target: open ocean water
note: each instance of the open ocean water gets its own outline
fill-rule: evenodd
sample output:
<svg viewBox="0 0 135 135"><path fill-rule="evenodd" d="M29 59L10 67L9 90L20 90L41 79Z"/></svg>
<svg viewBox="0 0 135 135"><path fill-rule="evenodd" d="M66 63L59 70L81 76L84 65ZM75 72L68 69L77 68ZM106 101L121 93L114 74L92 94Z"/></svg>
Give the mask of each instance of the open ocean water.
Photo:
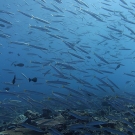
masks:
<svg viewBox="0 0 135 135"><path fill-rule="evenodd" d="M1 0L0 3L0 86L0 135L135 135L135 48L135 0Z"/></svg>

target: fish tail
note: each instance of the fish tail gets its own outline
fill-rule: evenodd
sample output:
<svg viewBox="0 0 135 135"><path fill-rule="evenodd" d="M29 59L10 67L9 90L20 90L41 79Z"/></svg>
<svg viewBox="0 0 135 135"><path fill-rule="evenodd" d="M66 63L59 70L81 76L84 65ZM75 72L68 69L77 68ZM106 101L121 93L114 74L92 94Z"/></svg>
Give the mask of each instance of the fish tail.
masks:
<svg viewBox="0 0 135 135"><path fill-rule="evenodd" d="M31 82L31 79L29 77L29 82Z"/></svg>
<svg viewBox="0 0 135 135"><path fill-rule="evenodd" d="M16 64L13 65L16 66Z"/></svg>

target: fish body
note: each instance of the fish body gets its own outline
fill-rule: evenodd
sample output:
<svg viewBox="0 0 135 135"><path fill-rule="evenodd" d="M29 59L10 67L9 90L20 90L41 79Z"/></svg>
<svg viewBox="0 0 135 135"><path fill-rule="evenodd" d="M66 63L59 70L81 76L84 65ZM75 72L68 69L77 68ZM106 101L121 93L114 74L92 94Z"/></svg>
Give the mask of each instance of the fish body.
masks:
<svg viewBox="0 0 135 135"><path fill-rule="evenodd" d="M0 18L0 21L7 24L12 25L12 23L6 20Z"/></svg>
<svg viewBox="0 0 135 135"><path fill-rule="evenodd" d="M63 13L63 12L60 8L53 4L52 4L57 10Z"/></svg>
<svg viewBox="0 0 135 135"><path fill-rule="evenodd" d="M119 67L120 69L121 64L118 64L115 69L116 71Z"/></svg>
<svg viewBox="0 0 135 135"><path fill-rule="evenodd" d="M32 82L37 82L37 78L35 76L34 78L30 79L32 78L29 78L29 82L34 81Z"/></svg>
<svg viewBox="0 0 135 135"><path fill-rule="evenodd" d="M71 83L63 81L55 80L53 81L46 81L46 83L51 84L57 84L68 85Z"/></svg>
<svg viewBox="0 0 135 135"><path fill-rule="evenodd" d="M17 63L19 64L14 64L14 66L23 67L25 65L22 63Z"/></svg>
<svg viewBox="0 0 135 135"><path fill-rule="evenodd" d="M38 132L43 133L44 131L37 127L26 123L23 123L20 125L28 129Z"/></svg>
<svg viewBox="0 0 135 135"><path fill-rule="evenodd" d="M4 88L4 90L9 91L10 89L11 88L8 87Z"/></svg>
<svg viewBox="0 0 135 135"><path fill-rule="evenodd" d="M56 2L60 4L61 3L63 2L60 0L55 0Z"/></svg>
<svg viewBox="0 0 135 135"><path fill-rule="evenodd" d="M0 27L5 27L5 25L4 24L0 24Z"/></svg>
<svg viewBox="0 0 135 135"><path fill-rule="evenodd" d="M18 10L18 12L19 12L25 16L31 18L32 18L32 15L30 15L21 11Z"/></svg>
<svg viewBox="0 0 135 135"><path fill-rule="evenodd" d="M15 84L16 78L15 74L14 77L12 81L12 84Z"/></svg>
<svg viewBox="0 0 135 135"><path fill-rule="evenodd" d="M103 58L98 55L99 54L94 53L94 55L102 61L106 63L107 64L108 64L110 63Z"/></svg>
<svg viewBox="0 0 135 135"><path fill-rule="evenodd" d="M53 9L46 6L43 6L42 8L53 12L57 13L57 11Z"/></svg>

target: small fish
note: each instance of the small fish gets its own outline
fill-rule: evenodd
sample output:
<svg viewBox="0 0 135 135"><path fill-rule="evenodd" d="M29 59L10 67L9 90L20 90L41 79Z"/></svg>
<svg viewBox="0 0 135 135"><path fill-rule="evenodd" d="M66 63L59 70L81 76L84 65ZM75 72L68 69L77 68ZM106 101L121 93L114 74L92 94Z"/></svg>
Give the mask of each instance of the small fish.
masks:
<svg viewBox="0 0 135 135"><path fill-rule="evenodd" d="M47 80L46 83L51 84L56 84L69 85L70 83L69 82L61 81L58 80L50 81Z"/></svg>
<svg viewBox="0 0 135 135"><path fill-rule="evenodd" d="M46 6L43 6L42 8L53 12L57 13L57 11L53 9Z"/></svg>
<svg viewBox="0 0 135 135"><path fill-rule="evenodd" d="M120 88L113 82L108 78L107 78L110 83L115 87L118 89Z"/></svg>
<svg viewBox="0 0 135 135"><path fill-rule="evenodd" d="M12 25L12 23L6 20L0 18L0 21L7 24Z"/></svg>
<svg viewBox="0 0 135 135"><path fill-rule="evenodd" d="M8 85L12 86L10 85L14 86L12 85L19 87L19 84L14 84L11 82L3 82L3 84Z"/></svg>
<svg viewBox="0 0 135 135"><path fill-rule="evenodd" d="M88 11L84 9L81 9L82 11L88 14L93 17L97 20L101 22L104 22L99 15L92 12Z"/></svg>
<svg viewBox="0 0 135 135"><path fill-rule="evenodd" d="M63 15L55 14L57 15L50 14L54 17L66 17Z"/></svg>
<svg viewBox="0 0 135 135"><path fill-rule="evenodd" d="M42 95L46 96L47 95L41 92L38 92L33 90L29 90L25 89L24 92L27 93L31 94Z"/></svg>
<svg viewBox="0 0 135 135"><path fill-rule="evenodd" d="M103 73L108 73L113 74L113 72L105 70L98 70L101 71Z"/></svg>
<svg viewBox="0 0 135 135"><path fill-rule="evenodd" d="M14 13L9 12L2 10L0 10L0 13L4 13L10 15L14 15Z"/></svg>
<svg viewBox="0 0 135 135"><path fill-rule="evenodd" d="M5 27L5 25L1 24L0 23L0 27Z"/></svg>
<svg viewBox="0 0 135 135"><path fill-rule="evenodd" d="M50 128L49 133L51 133L53 135L64 135L61 133L57 130L53 128Z"/></svg>
<svg viewBox="0 0 135 135"><path fill-rule="evenodd" d="M25 74L21 73L24 77L28 80L28 78Z"/></svg>
<svg viewBox="0 0 135 135"><path fill-rule="evenodd" d="M23 67L25 65L22 63L17 63L19 64L14 64L14 66Z"/></svg>
<svg viewBox="0 0 135 135"><path fill-rule="evenodd" d="M34 32L31 31L29 32L28 33L28 34L32 34Z"/></svg>
<svg viewBox="0 0 135 135"><path fill-rule="evenodd" d="M62 1L60 0L54 0L58 3L62 3Z"/></svg>
<svg viewBox="0 0 135 135"><path fill-rule="evenodd" d="M6 34L0 34L0 37L5 38L10 38L10 36Z"/></svg>
<svg viewBox="0 0 135 135"><path fill-rule="evenodd" d="M50 32L47 28L39 26L35 26L33 25L34 26L30 25L28 26L31 28L40 30L44 32Z"/></svg>
<svg viewBox="0 0 135 135"><path fill-rule="evenodd" d="M95 53L93 54L102 61L107 64L109 64L109 62L107 61L102 57Z"/></svg>
<svg viewBox="0 0 135 135"><path fill-rule="evenodd" d="M123 4L128 5L124 0L120 0Z"/></svg>
<svg viewBox="0 0 135 135"><path fill-rule="evenodd" d="M42 50L49 50L45 48L40 46L32 45L28 45L31 47Z"/></svg>
<svg viewBox="0 0 135 135"><path fill-rule="evenodd" d="M49 75L50 70L50 69L48 70L44 73L43 73L45 77L48 73Z"/></svg>
<svg viewBox="0 0 135 135"><path fill-rule="evenodd" d="M121 64L118 64L115 69L116 71L119 67L120 69Z"/></svg>
<svg viewBox="0 0 135 135"><path fill-rule="evenodd" d="M38 21L42 22L46 24L50 24L48 21L41 19L37 17L32 16L33 18L34 19Z"/></svg>
<svg viewBox="0 0 135 135"><path fill-rule="evenodd" d="M87 4L80 0L74 0L81 5L85 6L85 7L89 8L89 6Z"/></svg>
<svg viewBox="0 0 135 135"><path fill-rule="evenodd" d="M104 128L101 130L109 132L112 134L113 132L113 134L126 135L126 133L120 131L110 128L106 127L108 128Z"/></svg>
<svg viewBox="0 0 135 135"><path fill-rule="evenodd" d="M131 76L131 77L135 77L135 75L127 73L124 73L124 75Z"/></svg>
<svg viewBox="0 0 135 135"><path fill-rule="evenodd" d="M63 13L63 12L60 8L55 5L51 3L57 10Z"/></svg>
<svg viewBox="0 0 135 135"><path fill-rule="evenodd" d="M32 15L30 15L21 11L18 10L18 12L19 12L25 16L31 18L33 18Z"/></svg>
<svg viewBox="0 0 135 135"><path fill-rule="evenodd" d="M74 15L76 15L78 14L70 10L65 9L65 11L66 11Z"/></svg>
<svg viewBox="0 0 135 135"><path fill-rule="evenodd" d="M9 91L10 89L11 88L8 87L4 88L4 90Z"/></svg>
<svg viewBox="0 0 135 135"><path fill-rule="evenodd" d="M81 120L86 121L90 118L86 116L81 116L77 114L72 112L68 112L69 115L75 117L75 118Z"/></svg>
<svg viewBox="0 0 135 135"><path fill-rule="evenodd" d="M13 52L8 52L9 54L13 54Z"/></svg>
<svg viewBox="0 0 135 135"><path fill-rule="evenodd" d="M122 33L122 30L121 30L114 28L113 28L109 26L107 26L107 28L116 32L121 33Z"/></svg>
<svg viewBox="0 0 135 135"><path fill-rule="evenodd" d="M80 56L76 54L69 52L68 53L75 57L81 59L85 59Z"/></svg>
<svg viewBox="0 0 135 135"><path fill-rule="evenodd" d="M12 81L12 84L15 84L16 76L14 74L14 77Z"/></svg>
<svg viewBox="0 0 135 135"><path fill-rule="evenodd" d="M39 128L32 125L25 123L23 123L20 125L26 128L34 131L43 133L44 131Z"/></svg>
<svg viewBox="0 0 135 135"><path fill-rule="evenodd" d="M30 79L32 78L29 78L29 82L34 81L32 82L37 82L37 78L35 76L34 78Z"/></svg>

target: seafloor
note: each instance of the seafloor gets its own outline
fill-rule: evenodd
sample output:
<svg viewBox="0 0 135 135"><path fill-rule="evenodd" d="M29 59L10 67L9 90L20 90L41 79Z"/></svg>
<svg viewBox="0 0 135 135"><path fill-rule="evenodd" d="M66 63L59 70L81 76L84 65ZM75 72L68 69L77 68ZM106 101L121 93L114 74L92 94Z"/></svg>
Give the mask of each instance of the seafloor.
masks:
<svg viewBox="0 0 135 135"><path fill-rule="evenodd" d="M92 107L88 109L83 109L83 107L79 110L76 109L78 108L53 110L52 109L44 108L40 113L35 111L28 110L23 113L25 114L18 115L15 119L9 120L4 119L5 115L2 119L4 120L1 122L0 131L0 135L134 135L135 133L135 107L133 104L129 104L134 101L133 100L122 97L108 97L101 101L100 107L96 108Z"/></svg>

